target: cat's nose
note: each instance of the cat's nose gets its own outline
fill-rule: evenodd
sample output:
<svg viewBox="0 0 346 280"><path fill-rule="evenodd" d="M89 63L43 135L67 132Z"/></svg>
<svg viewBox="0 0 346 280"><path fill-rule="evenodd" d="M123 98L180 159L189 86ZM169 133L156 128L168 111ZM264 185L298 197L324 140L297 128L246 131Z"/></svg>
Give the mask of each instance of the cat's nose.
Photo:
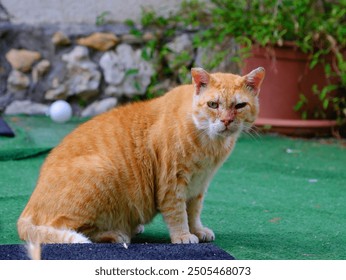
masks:
<svg viewBox="0 0 346 280"><path fill-rule="evenodd" d="M235 118L235 114L234 110L228 110L224 112L223 112L220 118L220 121L223 122L226 127L233 122Z"/></svg>
<svg viewBox="0 0 346 280"><path fill-rule="evenodd" d="M224 118L226 119L221 119L221 123L222 121L226 127L231 123L232 123L234 119L230 118Z"/></svg>

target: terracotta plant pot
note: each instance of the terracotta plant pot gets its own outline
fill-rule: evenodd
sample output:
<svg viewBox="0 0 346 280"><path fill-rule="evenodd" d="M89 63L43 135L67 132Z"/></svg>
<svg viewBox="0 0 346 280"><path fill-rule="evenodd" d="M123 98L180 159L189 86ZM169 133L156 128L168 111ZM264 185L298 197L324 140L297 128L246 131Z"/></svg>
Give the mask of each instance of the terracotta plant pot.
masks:
<svg viewBox="0 0 346 280"><path fill-rule="evenodd" d="M301 113L293 109L300 99L300 94L304 93L308 101L304 108L309 115L313 115L315 110L321 109L322 105L319 99L312 91L312 86L316 83L320 89L327 84L323 67L319 64L311 70L309 67L309 56L301 52L291 44L286 44L281 47L270 48L254 47L252 51L252 56L245 60L245 64L243 69L243 73L247 73L258 66L263 66L266 70L266 77L261 88L260 99L260 113L256 125L268 127L286 134L302 134L318 132L319 129L330 131L336 125L336 121L324 120L301 120Z"/></svg>

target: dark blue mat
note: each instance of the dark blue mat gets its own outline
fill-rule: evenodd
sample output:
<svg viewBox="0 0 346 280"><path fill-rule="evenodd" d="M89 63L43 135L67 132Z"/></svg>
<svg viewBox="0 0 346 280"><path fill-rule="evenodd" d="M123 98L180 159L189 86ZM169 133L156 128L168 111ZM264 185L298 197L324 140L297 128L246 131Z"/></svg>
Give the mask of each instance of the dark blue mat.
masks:
<svg viewBox="0 0 346 280"><path fill-rule="evenodd" d="M122 244L116 244L94 243L92 244L47 244L42 246L42 259L49 260L232 260L235 258L215 245L210 243L194 244L130 244L126 250ZM28 259L25 245L0 245L0 260L21 260Z"/></svg>
<svg viewBox="0 0 346 280"><path fill-rule="evenodd" d="M0 117L0 136L13 137L15 136L14 132L12 130L6 122Z"/></svg>

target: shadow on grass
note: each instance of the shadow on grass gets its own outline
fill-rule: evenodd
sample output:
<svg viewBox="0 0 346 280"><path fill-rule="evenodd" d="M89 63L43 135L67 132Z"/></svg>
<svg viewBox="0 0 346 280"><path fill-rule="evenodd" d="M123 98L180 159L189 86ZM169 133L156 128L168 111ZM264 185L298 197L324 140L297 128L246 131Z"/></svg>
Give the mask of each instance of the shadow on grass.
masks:
<svg viewBox="0 0 346 280"><path fill-rule="evenodd" d="M168 233L166 234L155 232L157 233L151 232L145 232L143 233L138 235L134 237L131 241L131 243L170 243L170 239Z"/></svg>

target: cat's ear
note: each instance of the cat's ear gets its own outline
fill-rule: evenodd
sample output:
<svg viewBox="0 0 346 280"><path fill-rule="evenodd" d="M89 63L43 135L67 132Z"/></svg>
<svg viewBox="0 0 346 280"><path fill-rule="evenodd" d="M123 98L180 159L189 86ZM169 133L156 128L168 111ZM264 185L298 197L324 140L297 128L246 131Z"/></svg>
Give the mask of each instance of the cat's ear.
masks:
<svg viewBox="0 0 346 280"><path fill-rule="evenodd" d="M203 69L201 68L192 68L191 71L192 78L192 82L196 90L196 94L198 95L206 88L207 88L210 82L210 74Z"/></svg>
<svg viewBox="0 0 346 280"><path fill-rule="evenodd" d="M245 87L250 91L256 95L258 95L259 94L261 85L265 76L265 69L262 67L258 67L245 76Z"/></svg>

